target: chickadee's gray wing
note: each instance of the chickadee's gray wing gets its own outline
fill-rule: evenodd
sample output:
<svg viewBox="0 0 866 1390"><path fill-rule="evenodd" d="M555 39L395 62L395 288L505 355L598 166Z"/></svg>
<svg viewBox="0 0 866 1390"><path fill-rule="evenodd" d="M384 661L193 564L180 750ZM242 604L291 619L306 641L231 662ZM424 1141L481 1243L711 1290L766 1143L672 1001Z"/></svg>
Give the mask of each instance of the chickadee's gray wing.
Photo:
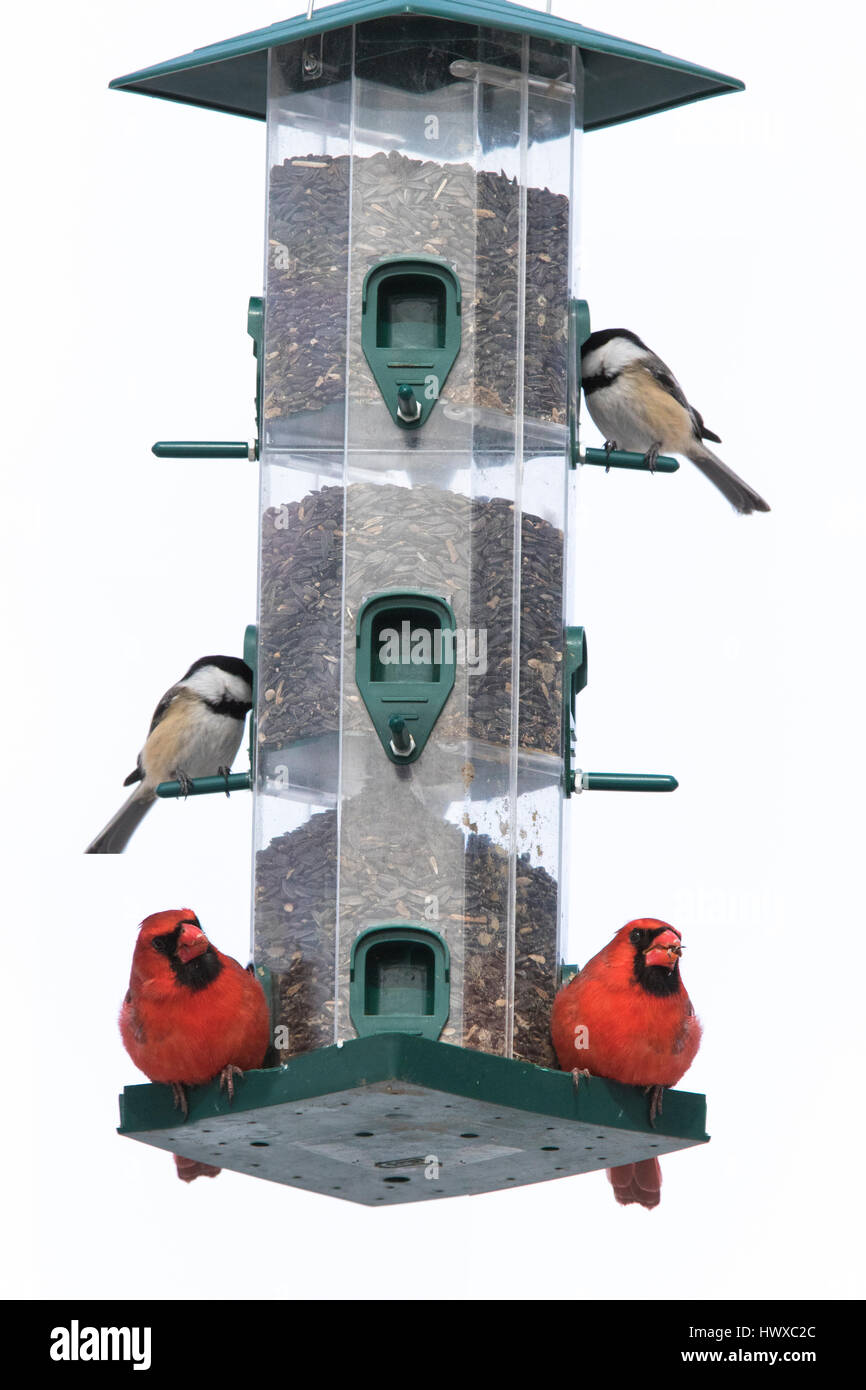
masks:
<svg viewBox="0 0 866 1390"><path fill-rule="evenodd" d="M698 440L706 438L721 443L720 437L707 429L699 412L691 405L673 374L663 361L653 354L646 364L652 376L687 412L691 419L695 435Z"/></svg>
<svg viewBox="0 0 866 1390"><path fill-rule="evenodd" d="M180 686L176 683L162 696L154 712L148 732L148 738L165 716L169 708L179 691ZM143 779L144 774L142 769L141 754L139 754L136 767L124 780L123 785L127 786Z"/></svg>
<svg viewBox="0 0 866 1390"><path fill-rule="evenodd" d="M721 443L721 438L713 432L707 429L699 412L693 407L691 407L691 412L698 428L698 437L702 439L708 439L714 442Z"/></svg>
<svg viewBox="0 0 866 1390"><path fill-rule="evenodd" d="M692 409L682 389L673 374L663 361L654 354L649 353L645 364L652 375L674 399L688 411L693 414Z"/></svg>
<svg viewBox="0 0 866 1390"><path fill-rule="evenodd" d="M163 719L173 701L177 696L181 687L175 683L161 698L154 712L148 732L148 737Z"/></svg>

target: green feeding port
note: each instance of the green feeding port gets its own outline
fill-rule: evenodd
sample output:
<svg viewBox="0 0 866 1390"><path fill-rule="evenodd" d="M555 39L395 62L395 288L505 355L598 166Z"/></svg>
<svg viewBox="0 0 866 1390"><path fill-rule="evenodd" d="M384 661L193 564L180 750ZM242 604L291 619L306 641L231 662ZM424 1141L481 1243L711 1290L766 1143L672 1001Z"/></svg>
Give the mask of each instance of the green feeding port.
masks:
<svg viewBox="0 0 866 1390"><path fill-rule="evenodd" d="M434 999L434 957L430 946L387 941L375 946L367 953L364 988L364 1011L367 1016L409 1015L413 1017L432 1015Z"/></svg>
<svg viewBox="0 0 866 1390"><path fill-rule="evenodd" d="M359 610L356 634L356 684L387 756L396 764L409 764L419 757L452 690L456 671L456 620L450 604L439 596L413 591L387 591L367 598Z"/></svg>
<svg viewBox="0 0 866 1390"><path fill-rule="evenodd" d="M383 607L373 616L372 631L370 680L380 682L414 682L437 683L442 677L442 640L437 641L437 634L441 632L441 623L434 611L399 605Z"/></svg>
<svg viewBox="0 0 866 1390"><path fill-rule="evenodd" d="M461 347L461 288L455 272L445 261L431 255L388 257L376 263L366 274L363 287L361 333L363 351L393 421L403 429L420 428L429 417Z"/></svg>
<svg viewBox="0 0 866 1390"><path fill-rule="evenodd" d="M350 1017L359 1036L369 1036L384 1032L402 1032L437 1040L447 1019L450 1006L450 959L447 945L437 932L424 927L401 924L390 924L368 929L358 937L352 948L350 978Z"/></svg>
<svg viewBox="0 0 866 1390"><path fill-rule="evenodd" d="M433 275L397 274L387 277L380 290L377 320L377 346L395 349L444 348L446 335L446 299L444 283ZM399 362L391 362L392 368L399 368Z"/></svg>

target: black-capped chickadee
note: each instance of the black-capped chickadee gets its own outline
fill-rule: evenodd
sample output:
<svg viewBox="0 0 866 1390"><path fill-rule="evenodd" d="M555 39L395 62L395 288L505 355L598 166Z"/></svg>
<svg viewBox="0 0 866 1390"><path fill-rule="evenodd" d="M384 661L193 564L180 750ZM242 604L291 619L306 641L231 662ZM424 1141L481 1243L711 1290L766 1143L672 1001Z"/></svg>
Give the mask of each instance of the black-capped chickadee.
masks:
<svg viewBox="0 0 866 1390"><path fill-rule="evenodd" d="M194 663L178 683L165 692L154 713L147 739L139 755L135 770L123 781L125 786L139 781L140 785L88 847L86 853L120 853L156 799L156 787L163 781L176 780L183 785L198 777L227 774L241 742L246 714L251 709L253 676L248 664L239 658L207 655Z"/></svg>
<svg viewBox="0 0 866 1390"><path fill-rule="evenodd" d="M592 333L581 348L582 384L590 416L605 437L606 447L644 453L651 467L660 454L679 454L688 458L717 487L736 510L743 514L770 510L767 502L703 444L704 439L721 442L718 436L706 428L700 415L689 403L671 370L633 333L624 329L609 329Z"/></svg>

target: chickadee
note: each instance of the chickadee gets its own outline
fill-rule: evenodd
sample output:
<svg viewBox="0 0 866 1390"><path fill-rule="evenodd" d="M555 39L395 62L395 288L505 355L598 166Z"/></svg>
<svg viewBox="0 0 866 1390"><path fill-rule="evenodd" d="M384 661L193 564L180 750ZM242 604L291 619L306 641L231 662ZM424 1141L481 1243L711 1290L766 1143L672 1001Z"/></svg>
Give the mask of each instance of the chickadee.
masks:
<svg viewBox="0 0 866 1390"><path fill-rule="evenodd" d="M582 385L589 413L606 440L605 447L644 453L651 468L660 453L674 453L687 457L717 487L737 511L744 514L771 509L760 496L702 443L704 439L721 442L718 436L705 427L701 416L689 403L670 369L633 333L624 329L609 329L592 333L581 348Z"/></svg>
<svg viewBox="0 0 866 1390"><path fill-rule="evenodd" d="M146 742L138 756L136 769L125 779L124 786L137 782L141 783L90 845L85 853L121 853L156 798L156 787L163 781L178 780L184 788L194 778L227 773L241 743L246 715L251 708L253 675L247 663L236 657L206 656L196 661L179 681L166 692L155 710Z"/></svg>

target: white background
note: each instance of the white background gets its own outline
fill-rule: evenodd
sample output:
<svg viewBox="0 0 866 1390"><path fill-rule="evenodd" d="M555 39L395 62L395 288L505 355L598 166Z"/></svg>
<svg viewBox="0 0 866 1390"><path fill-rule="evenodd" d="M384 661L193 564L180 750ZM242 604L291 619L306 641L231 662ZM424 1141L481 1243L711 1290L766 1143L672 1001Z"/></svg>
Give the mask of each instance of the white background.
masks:
<svg viewBox="0 0 866 1390"><path fill-rule="evenodd" d="M704 1046L683 1085L708 1093L711 1145L664 1159L663 1203L655 1212L618 1208L601 1174L435 1205L376 1211L232 1175L183 1186L166 1154L115 1136L118 1090L141 1079L122 1049L116 1024L139 919L158 908L192 905L220 947L245 960L248 947L250 800L242 795L157 806L123 857L84 857L80 851L117 805L157 697L199 654L236 650L255 611L256 476L247 463L156 462L149 450L155 438L248 438L252 432L253 361L245 327L247 297L261 289L265 150L262 124L106 90L110 78L287 16L270 0L139 0L49 4L13 17L4 82L4 427L5 753L3 1081L6 1291L13 1296L607 1298L862 1296L862 1220L863 676L862 601L866 466L863 456L863 16L850 4L739 0L709 7L682 0L556 0L557 13L744 79L747 90L586 137L582 287L597 326L630 326L667 361L724 444L718 452L771 501L771 515L739 518L689 464L672 478L584 471L580 481L578 611L589 632L590 685L579 701L582 766L677 773L674 797L587 796L571 805L573 914L567 955L583 962L633 915L662 916L684 932L684 978L705 1026Z"/></svg>

